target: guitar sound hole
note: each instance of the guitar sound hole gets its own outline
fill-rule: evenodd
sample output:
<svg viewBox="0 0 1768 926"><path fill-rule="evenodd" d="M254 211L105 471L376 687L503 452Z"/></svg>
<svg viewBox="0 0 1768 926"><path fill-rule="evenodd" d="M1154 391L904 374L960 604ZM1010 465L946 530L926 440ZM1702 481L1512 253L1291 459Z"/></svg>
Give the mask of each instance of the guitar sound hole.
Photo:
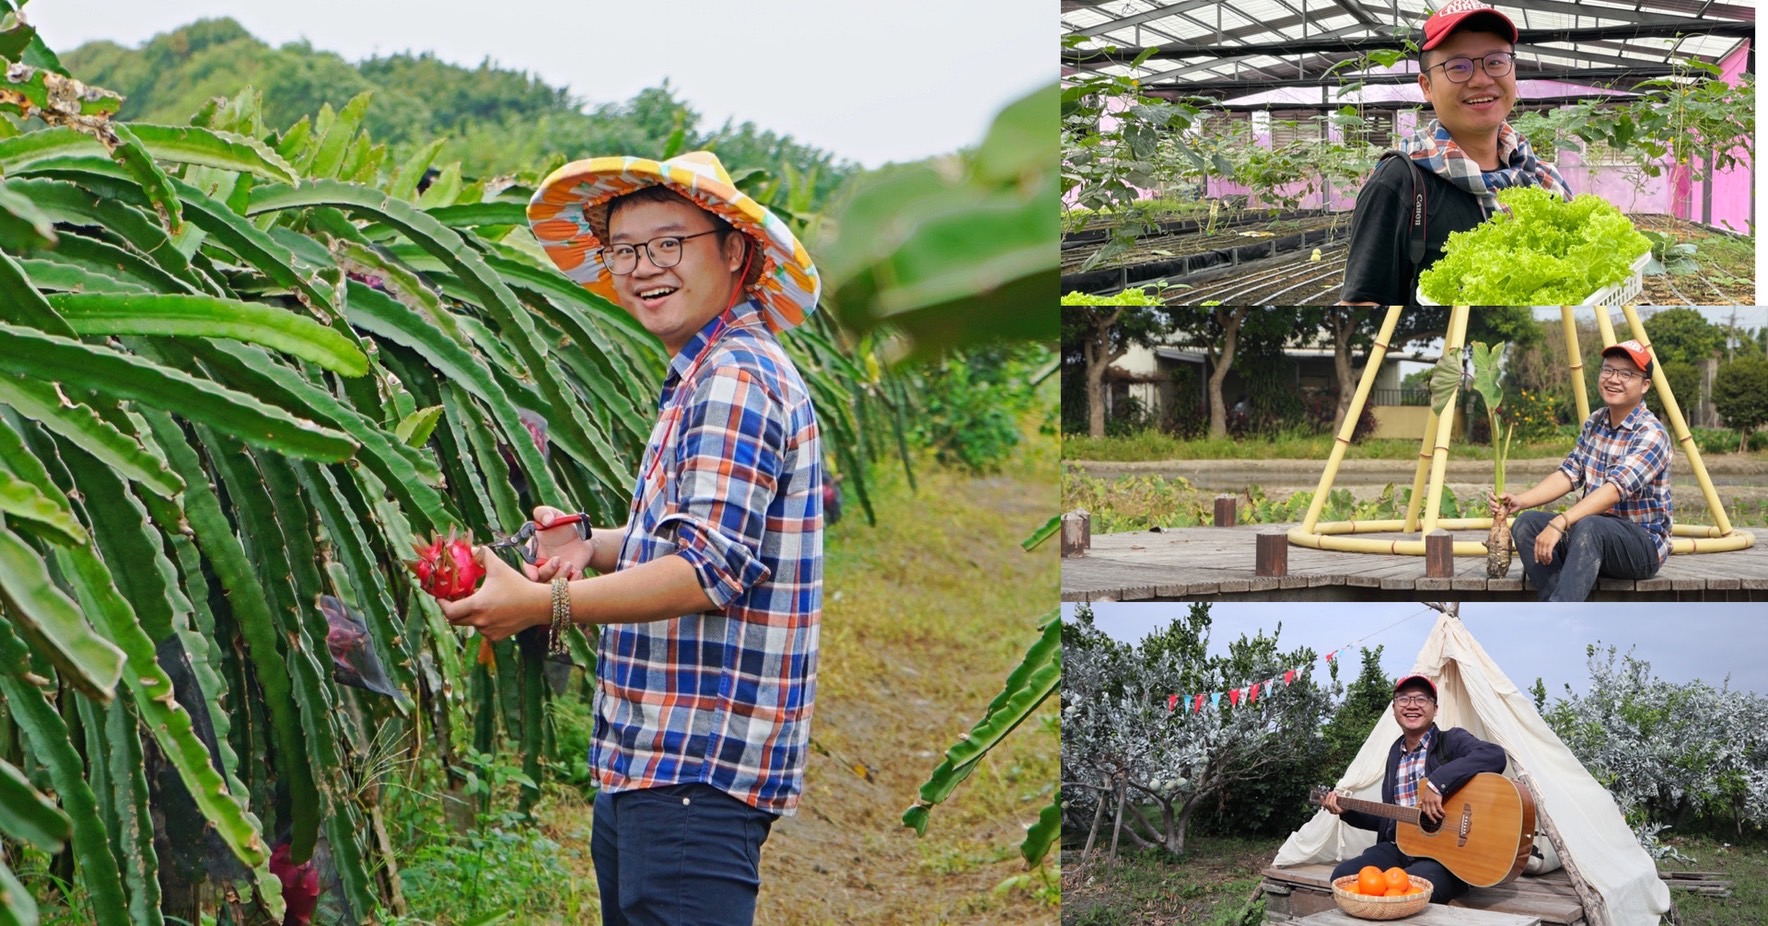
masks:
<svg viewBox="0 0 1768 926"><path fill-rule="evenodd" d="M1438 832L1442 827L1442 821L1433 821L1426 815L1420 814L1419 821L1419 826L1425 833L1434 834Z"/></svg>

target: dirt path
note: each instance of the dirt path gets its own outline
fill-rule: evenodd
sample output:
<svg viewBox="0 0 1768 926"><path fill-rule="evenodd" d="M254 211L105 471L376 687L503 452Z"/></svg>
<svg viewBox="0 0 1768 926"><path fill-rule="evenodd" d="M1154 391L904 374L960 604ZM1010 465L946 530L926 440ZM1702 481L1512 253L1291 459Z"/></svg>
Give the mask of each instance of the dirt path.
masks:
<svg viewBox="0 0 1768 926"><path fill-rule="evenodd" d="M921 465L919 491L911 495L899 471L882 474L874 490L879 526L868 527L855 497L848 492L846 517L827 535L824 612L813 747L800 813L778 821L764 848L757 924L1017 924L1058 922L1055 852L1042 871L1027 873L1016 849L1060 778L1054 699L995 750L948 801L934 809L926 838L918 839L899 819L947 748L975 722L1035 637L1039 618L1059 600L1059 562L1052 544L1028 555L1017 544L1059 509L1054 439L1034 438L1036 442L1005 475L975 480ZM547 811L552 831L581 875L592 883L586 809L559 806Z"/></svg>

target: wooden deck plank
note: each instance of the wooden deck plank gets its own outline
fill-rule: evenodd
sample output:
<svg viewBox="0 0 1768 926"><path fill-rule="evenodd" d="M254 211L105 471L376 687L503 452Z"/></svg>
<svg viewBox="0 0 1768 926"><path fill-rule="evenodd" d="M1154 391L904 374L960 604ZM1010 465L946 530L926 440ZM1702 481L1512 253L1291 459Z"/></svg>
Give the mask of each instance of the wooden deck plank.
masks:
<svg viewBox="0 0 1768 926"><path fill-rule="evenodd" d="M1474 922L1472 911L1521 915L1533 922L1561 926L1583 923L1582 905L1566 872L1560 870L1538 877L1523 876L1493 888L1473 888L1447 906L1463 912L1468 918L1460 922ZM1268 882L1282 885L1294 891L1318 894L1330 900L1329 878L1332 867L1321 863L1284 868L1268 867L1261 872ZM1291 904L1296 907L1315 908L1317 903Z"/></svg>
<svg viewBox="0 0 1768 926"><path fill-rule="evenodd" d="M1063 600L1188 600L1221 596L1245 600L1371 599L1418 600L1452 592L1465 601L1532 601L1535 595L1516 563L1504 579L1485 579L1483 558L1459 557L1452 580L1425 577L1423 557L1349 553L1290 546L1287 576L1274 580L1254 576L1256 536L1293 525L1244 525L1228 528L1192 528L1096 535L1086 555L1063 560ZM1768 600L1768 543L1738 552L1672 555L1657 576L1646 580L1600 579L1591 599L1679 601Z"/></svg>

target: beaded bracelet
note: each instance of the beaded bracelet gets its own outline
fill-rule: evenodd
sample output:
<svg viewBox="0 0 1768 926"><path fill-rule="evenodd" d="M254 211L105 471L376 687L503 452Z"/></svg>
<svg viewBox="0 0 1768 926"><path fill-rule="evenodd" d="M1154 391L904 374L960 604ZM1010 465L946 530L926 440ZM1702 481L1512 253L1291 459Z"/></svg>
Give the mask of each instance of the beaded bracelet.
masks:
<svg viewBox="0 0 1768 926"><path fill-rule="evenodd" d="M565 576L557 576L552 581L551 636L549 644L549 652L553 654L562 654L568 651L564 634L572 622L569 583Z"/></svg>

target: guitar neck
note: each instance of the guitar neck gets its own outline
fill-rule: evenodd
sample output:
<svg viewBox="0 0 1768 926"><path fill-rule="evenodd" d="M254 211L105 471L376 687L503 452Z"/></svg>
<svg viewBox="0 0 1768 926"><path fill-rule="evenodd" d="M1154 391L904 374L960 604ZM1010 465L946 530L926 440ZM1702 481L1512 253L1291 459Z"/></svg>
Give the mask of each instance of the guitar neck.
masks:
<svg viewBox="0 0 1768 926"><path fill-rule="evenodd" d="M1393 820L1415 824L1421 824L1421 812L1418 808L1350 798L1339 796L1338 803L1342 809L1353 810Z"/></svg>

